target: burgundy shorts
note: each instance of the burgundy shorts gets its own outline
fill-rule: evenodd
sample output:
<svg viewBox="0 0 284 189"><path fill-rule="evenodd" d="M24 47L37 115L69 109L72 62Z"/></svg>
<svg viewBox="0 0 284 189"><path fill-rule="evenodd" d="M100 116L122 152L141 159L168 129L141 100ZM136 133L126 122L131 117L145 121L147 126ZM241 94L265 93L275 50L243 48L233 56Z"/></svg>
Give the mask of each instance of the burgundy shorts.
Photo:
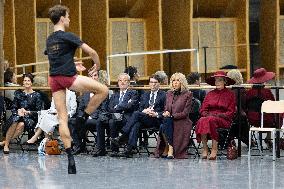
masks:
<svg viewBox="0 0 284 189"><path fill-rule="evenodd" d="M49 83L52 93L56 92L60 90L65 90L67 88L71 87L71 86L74 82L76 79L77 75L73 76L63 76L59 75L57 76L49 76Z"/></svg>

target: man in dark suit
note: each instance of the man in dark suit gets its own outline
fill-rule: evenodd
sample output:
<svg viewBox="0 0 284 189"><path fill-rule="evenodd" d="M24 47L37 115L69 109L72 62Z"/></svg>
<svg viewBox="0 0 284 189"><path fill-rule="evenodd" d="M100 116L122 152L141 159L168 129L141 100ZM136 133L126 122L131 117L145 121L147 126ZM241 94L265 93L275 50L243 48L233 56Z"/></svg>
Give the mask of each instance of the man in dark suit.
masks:
<svg viewBox="0 0 284 189"><path fill-rule="evenodd" d="M125 142L128 137L128 145L126 150L121 155L127 157L132 157L132 150L136 147L139 129L142 127L155 127L159 128L162 120L162 114L164 109L166 97L166 92L159 90L161 79L158 75L152 75L149 80L149 84L151 91L146 92L142 95L139 110L134 112L131 117L126 124L122 129L122 135L116 138L111 139L114 144L118 145Z"/></svg>
<svg viewBox="0 0 284 189"><path fill-rule="evenodd" d="M69 127L70 127L74 145L73 150L73 154L78 154L85 150L86 148L86 134L87 130L92 130L90 131L96 130L96 126L99 125L104 124L100 119L99 115L106 114L107 112L107 108L109 99L107 97L100 105L89 117L83 127L77 128L75 124L75 118L72 118L69 123ZM83 94L80 100L79 105L77 111L77 116L82 116L93 94L89 92ZM88 76L95 80L98 80L98 71L94 71L91 75ZM105 152L104 155L106 154Z"/></svg>
<svg viewBox="0 0 284 189"><path fill-rule="evenodd" d="M132 114L138 107L138 95L137 91L128 89L130 83L130 79L129 75L125 73L121 73L118 77L118 81L119 91L116 91L111 97L109 101L108 108L109 113L111 114L111 118L109 121L109 126L111 138L113 138L117 137L120 129L126 124L127 120L129 120ZM105 151L104 139L105 139L104 131L104 127L97 127L97 146L98 150L96 154L94 154L94 156L98 155ZM112 152L109 156L116 156L118 153L118 146L111 144L111 148Z"/></svg>

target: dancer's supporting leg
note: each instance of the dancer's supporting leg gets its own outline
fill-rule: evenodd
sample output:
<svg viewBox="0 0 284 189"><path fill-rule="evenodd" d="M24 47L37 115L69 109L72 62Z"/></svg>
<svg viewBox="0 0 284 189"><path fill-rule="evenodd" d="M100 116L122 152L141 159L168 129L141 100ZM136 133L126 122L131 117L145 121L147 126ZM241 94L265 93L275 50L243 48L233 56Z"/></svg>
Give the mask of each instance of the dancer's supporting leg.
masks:
<svg viewBox="0 0 284 189"><path fill-rule="evenodd" d="M59 129L60 135L65 147L67 155L68 155L68 173L71 174L76 174L76 168L74 158L71 152L71 138L68 126L68 119L66 105L66 90L60 90L53 93L53 96L56 108L58 115L59 125ZM77 76L76 80L74 82L70 88L70 90L81 92L83 92L90 91L95 93L93 97L91 98L89 103L85 111L86 117L98 107L103 100L107 97L108 93L108 88L104 85L88 77L82 76Z"/></svg>
<svg viewBox="0 0 284 189"><path fill-rule="evenodd" d="M68 156L68 173L71 174L76 174L76 170L75 161L73 156L71 152L71 138L68 126L68 116L66 106L66 90L60 90L58 91L53 93L53 97L54 99L55 105L58 115L59 126L59 130L60 136L63 142L66 152Z"/></svg>

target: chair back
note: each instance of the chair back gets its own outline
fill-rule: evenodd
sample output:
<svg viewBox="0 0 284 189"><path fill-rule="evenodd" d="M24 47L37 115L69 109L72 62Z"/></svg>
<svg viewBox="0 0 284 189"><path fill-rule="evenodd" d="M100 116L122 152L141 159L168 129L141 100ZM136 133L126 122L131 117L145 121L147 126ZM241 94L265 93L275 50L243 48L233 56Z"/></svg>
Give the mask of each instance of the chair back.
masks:
<svg viewBox="0 0 284 189"><path fill-rule="evenodd" d="M261 110L261 127L263 127L263 123L264 113L284 113L284 100L276 101L267 100L262 103Z"/></svg>

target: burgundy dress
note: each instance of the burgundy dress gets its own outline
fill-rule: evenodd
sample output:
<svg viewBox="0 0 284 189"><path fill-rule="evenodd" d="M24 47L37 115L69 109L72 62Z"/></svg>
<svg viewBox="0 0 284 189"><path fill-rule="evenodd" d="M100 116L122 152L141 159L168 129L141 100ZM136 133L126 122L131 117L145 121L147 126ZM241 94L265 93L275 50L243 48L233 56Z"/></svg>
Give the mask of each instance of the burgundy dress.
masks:
<svg viewBox="0 0 284 189"><path fill-rule="evenodd" d="M198 142L202 141L201 140L201 135L205 134L209 135L211 139L218 141L218 135L217 128L229 128L233 119L234 115L236 111L236 107L235 96L234 92L233 92L228 89L225 88L221 90L215 89L207 94L202 104L200 111L201 117L197 123L196 129L195 130L197 137Z"/></svg>
<svg viewBox="0 0 284 189"><path fill-rule="evenodd" d="M275 101L274 95L272 93L270 89L265 89L251 89L247 91L246 100L246 105L252 98L257 97L259 97L264 100L264 101L269 100ZM246 109L247 117L248 119L250 124L255 126L260 127L261 117L260 109L259 112L258 112L247 110ZM264 114L264 127L266 126L270 127L273 125L274 119L275 114Z"/></svg>
<svg viewBox="0 0 284 189"><path fill-rule="evenodd" d="M169 111L174 118L173 144L174 153L174 157L178 159L183 159L188 158L187 151L192 125L192 123L188 116L191 108L192 97L192 93L188 91L184 91L179 95L174 98L174 95L172 91L168 91L167 93L166 100L165 111ZM155 157L158 157L163 153L165 145L165 142L159 138L157 143L157 147L155 151Z"/></svg>

